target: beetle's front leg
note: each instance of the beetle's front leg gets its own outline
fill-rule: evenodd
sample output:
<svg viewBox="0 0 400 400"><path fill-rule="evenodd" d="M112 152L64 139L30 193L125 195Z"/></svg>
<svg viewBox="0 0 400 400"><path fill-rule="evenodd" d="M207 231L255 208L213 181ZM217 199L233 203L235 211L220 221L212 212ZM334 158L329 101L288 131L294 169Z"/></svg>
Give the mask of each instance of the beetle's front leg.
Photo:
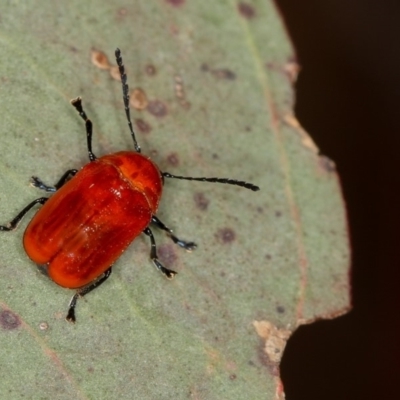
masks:
<svg viewBox="0 0 400 400"><path fill-rule="evenodd" d="M54 186L49 186L45 184L44 184L42 180L35 176L31 176L31 185L47 192L55 192L61 187L72 177L76 174L78 170L76 169L70 169L65 172L59 180Z"/></svg>

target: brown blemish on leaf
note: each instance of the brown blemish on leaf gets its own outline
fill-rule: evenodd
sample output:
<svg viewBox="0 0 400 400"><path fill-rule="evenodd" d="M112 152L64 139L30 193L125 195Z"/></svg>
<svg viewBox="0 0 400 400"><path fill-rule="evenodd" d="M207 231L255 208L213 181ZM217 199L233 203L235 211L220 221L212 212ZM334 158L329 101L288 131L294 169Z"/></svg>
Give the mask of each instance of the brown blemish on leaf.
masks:
<svg viewBox="0 0 400 400"><path fill-rule="evenodd" d="M9 310L2 310L0 313L0 327L5 330L12 330L16 329L21 325L21 321L19 317L16 314Z"/></svg>
<svg viewBox="0 0 400 400"><path fill-rule="evenodd" d="M278 210L275 212L275 216L277 217L281 217L282 216L282 212Z"/></svg>
<svg viewBox="0 0 400 400"><path fill-rule="evenodd" d="M284 65L284 71L292 84L296 82L297 80L297 78L301 68L300 66L294 58L290 60Z"/></svg>
<svg viewBox="0 0 400 400"><path fill-rule="evenodd" d="M172 265L177 261L178 257L175 250L175 246L172 244L165 244L158 247L158 255L161 260L166 264L171 266Z"/></svg>
<svg viewBox="0 0 400 400"><path fill-rule="evenodd" d="M171 24L173 25L170 25L169 29L172 35L173 35L177 36L179 33L180 32L178 26L174 25L176 24Z"/></svg>
<svg viewBox="0 0 400 400"><path fill-rule="evenodd" d="M182 77L176 74L175 79L175 94L179 101L179 103L183 108L188 109L190 108L190 103L191 102L187 101L185 92L184 87L184 83Z"/></svg>
<svg viewBox="0 0 400 400"><path fill-rule="evenodd" d="M111 64L109 62L108 58L104 52L98 50L92 49L91 54L91 60L93 64L97 67L101 69L109 70L111 68Z"/></svg>
<svg viewBox="0 0 400 400"><path fill-rule="evenodd" d="M166 116L168 112L166 105L161 101L159 100L153 100L148 103L147 110L153 115L160 118Z"/></svg>
<svg viewBox="0 0 400 400"><path fill-rule="evenodd" d="M274 365L278 366L283 354L284 349L289 338L292 332L290 330L278 328L268 321L257 321L253 321L253 325L259 337L264 340L264 344L263 351L267 356L269 361Z"/></svg>
<svg viewBox="0 0 400 400"><path fill-rule="evenodd" d="M157 72L155 66L151 64L148 64L147 66L146 64L145 71L148 76L154 76L156 73Z"/></svg>
<svg viewBox="0 0 400 400"><path fill-rule="evenodd" d="M123 18L128 14L128 10L125 8L121 8L117 10L117 16L121 18Z"/></svg>
<svg viewBox="0 0 400 400"><path fill-rule="evenodd" d="M286 63L282 65L283 64L273 61L267 62L265 65L268 70L270 70L278 72L285 75L289 80L291 84L294 84L296 81L301 68L299 64L297 63L296 59L294 56L290 57Z"/></svg>
<svg viewBox="0 0 400 400"><path fill-rule="evenodd" d="M144 90L140 88L134 88L130 93L130 105L134 108L138 110L142 110L146 108L147 107L149 103L147 97L147 96Z"/></svg>
<svg viewBox="0 0 400 400"><path fill-rule="evenodd" d="M217 239L218 239L224 243L224 244L231 243L236 239L236 236L235 231L231 228L226 227L219 230L218 231L216 235Z"/></svg>
<svg viewBox="0 0 400 400"><path fill-rule="evenodd" d="M169 165L174 166L174 167L179 165L179 158L177 153L173 152L174 153L170 153L167 157L167 161Z"/></svg>
<svg viewBox="0 0 400 400"><path fill-rule="evenodd" d="M114 65L109 70L110 75L114 80L121 81L121 78L118 66Z"/></svg>
<svg viewBox="0 0 400 400"><path fill-rule="evenodd" d="M203 211L207 210L209 203L209 201L203 192L198 192L194 194L194 200L197 207L198 208Z"/></svg>
<svg viewBox="0 0 400 400"><path fill-rule="evenodd" d="M289 114L284 117L284 121L290 126L296 130L300 137L303 145L316 153L320 152L318 148L311 138L307 133L301 126L299 122L295 117L294 115L290 114Z"/></svg>
<svg viewBox="0 0 400 400"><path fill-rule="evenodd" d="M242 16L247 19L251 19L255 17L255 10L253 6L249 4L244 2L240 2L238 5L238 10L241 15Z"/></svg>
<svg viewBox="0 0 400 400"><path fill-rule="evenodd" d="M230 380L236 380L237 377L236 374L231 374L229 377Z"/></svg>
<svg viewBox="0 0 400 400"><path fill-rule="evenodd" d="M152 128L151 127L147 122L142 119L138 118L139 119L135 119L135 123L138 129L141 133L146 134L150 133Z"/></svg>
<svg viewBox="0 0 400 400"><path fill-rule="evenodd" d="M185 0L166 0L167 3L175 7L179 7L183 5L185 2Z"/></svg>

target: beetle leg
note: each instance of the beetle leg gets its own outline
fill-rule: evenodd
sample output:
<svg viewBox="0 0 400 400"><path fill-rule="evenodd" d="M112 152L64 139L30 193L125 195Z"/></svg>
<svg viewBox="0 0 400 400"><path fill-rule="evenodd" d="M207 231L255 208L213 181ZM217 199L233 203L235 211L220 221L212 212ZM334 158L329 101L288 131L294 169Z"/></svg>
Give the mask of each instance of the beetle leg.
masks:
<svg viewBox="0 0 400 400"><path fill-rule="evenodd" d="M88 152L89 160L92 161L96 160L96 157L92 151L92 123L90 119L88 119L88 118L82 107L82 98L78 97L72 100L71 99L71 103L75 108L78 112L81 117L85 122L87 138L87 148Z"/></svg>
<svg viewBox="0 0 400 400"><path fill-rule="evenodd" d="M18 225L27 212L37 204L41 204L43 205L48 199L49 198L42 197L36 199L29 204L13 219L8 223L5 225L0 225L0 231L11 231L15 229Z"/></svg>
<svg viewBox="0 0 400 400"><path fill-rule="evenodd" d="M155 240L152 232L150 228L146 228L143 232L144 233L148 236L150 237L151 245L150 257L153 263L159 271L163 273L167 278L171 279L178 273L174 271L166 268L165 268L158 259L157 254L157 252Z"/></svg>
<svg viewBox="0 0 400 400"><path fill-rule="evenodd" d="M75 310L78 299L84 296L90 292L98 287L108 279L112 271L112 267L109 267L100 278L84 287L77 290L75 294L71 299L69 306L68 312L66 318L66 320L70 322L75 323L76 319L75 314Z"/></svg>
<svg viewBox="0 0 400 400"><path fill-rule="evenodd" d="M55 192L61 187L72 177L77 173L77 169L70 169L65 172L59 180L54 186L49 186L44 183L41 179L35 176L31 176L31 183L34 187L38 188L47 192Z"/></svg>
<svg viewBox="0 0 400 400"><path fill-rule="evenodd" d="M196 243L192 242L187 242L180 239L174 235L173 236L173 231L169 228L161 221L155 216L153 216L151 222L156 225L159 229L166 231L168 235L172 240L175 243L181 247L188 251L191 251L197 248L197 247Z"/></svg>

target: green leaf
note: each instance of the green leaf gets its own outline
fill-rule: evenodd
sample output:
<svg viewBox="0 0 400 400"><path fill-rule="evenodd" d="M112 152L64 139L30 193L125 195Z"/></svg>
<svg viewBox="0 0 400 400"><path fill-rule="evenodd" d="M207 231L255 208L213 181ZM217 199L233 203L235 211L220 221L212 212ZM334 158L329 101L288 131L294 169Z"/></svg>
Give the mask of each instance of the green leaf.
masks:
<svg viewBox="0 0 400 400"><path fill-rule="evenodd" d="M114 48L121 48L131 88L141 88L150 103L146 110L132 110L141 149L164 170L176 175L228 177L253 182L261 187L260 192L219 184L167 180L157 216L184 239L197 241L198 249L190 255L177 247L160 231L155 234L163 264L179 272L173 281L166 280L150 266L148 238L141 235L119 259L112 276L103 286L78 302L76 326L64 320L71 291L57 286L40 273L25 255L22 244L23 231L33 211L14 233L0 233L0 398L81 399L251 399L284 397L277 369L287 339L299 324L344 313L349 308L349 254L345 212L334 164L318 154L318 150L293 116L293 83L297 70L294 53L273 1L198 1L172 0L121 2L95 1L71 1L67 5L55 2L2 2L0 33L0 76L2 121L0 125L0 222L7 223L27 204L44 193L29 186L29 177L35 174L51 185L69 168L78 168L87 162L84 124L68 101L80 95L86 112L94 125L93 151L98 155L133 148L124 113L120 84L107 69L100 69L91 59L92 50L103 51L114 65Z"/></svg>

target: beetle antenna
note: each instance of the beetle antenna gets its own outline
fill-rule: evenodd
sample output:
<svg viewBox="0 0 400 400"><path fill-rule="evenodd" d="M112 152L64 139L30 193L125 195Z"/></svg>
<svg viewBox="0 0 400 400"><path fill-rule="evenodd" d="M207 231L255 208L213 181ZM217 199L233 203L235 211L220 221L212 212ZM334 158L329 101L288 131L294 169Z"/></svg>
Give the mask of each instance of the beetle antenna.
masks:
<svg viewBox="0 0 400 400"><path fill-rule="evenodd" d="M162 176L168 178L180 179L184 180L197 181L207 182L220 183L234 185L242 187L249 189L253 191L257 191L261 189L260 188L254 184L243 181L235 180L236 179L222 178L218 178L214 177L210 178L204 177L192 177L176 176L171 174L167 172L162 172Z"/></svg>
<svg viewBox="0 0 400 400"><path fill-rule="evenodd" d="M137 142L133 128L130 116L129 99L130 101L129 91L129 87L127 83L127 76L125 72L125 69L121 55L121 51L118 47L115 51L116 61L119 69L122 85L123 98L125 109L126 115L128 122L128 124L134 144L135 150L139 153L141 152L141 148Z"/></svg>

